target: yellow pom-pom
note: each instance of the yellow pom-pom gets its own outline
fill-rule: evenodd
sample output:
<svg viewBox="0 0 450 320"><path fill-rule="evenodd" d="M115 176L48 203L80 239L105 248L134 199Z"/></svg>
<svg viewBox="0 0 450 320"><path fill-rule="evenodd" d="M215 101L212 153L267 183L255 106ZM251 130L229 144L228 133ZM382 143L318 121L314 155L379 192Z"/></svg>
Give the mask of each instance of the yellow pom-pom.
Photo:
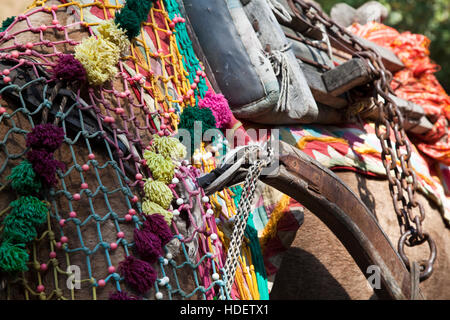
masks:
<svg viewBox="0 0 450 320"><path fill-rule="evenodd" d="M175 166L173 162L169 159L164 158L161 154L157 154L151 151L146 150L143 156L146 161L147 165L152 172L153 178L156 180L162 181L166 183L170 183L174 175Z"/></svg>
<svg viewBox="0 0 450 320"><path fill-rule="evenodd" d="M162 137L154 133L152 143L152 147L165 157L175 160L180 160L186 156L186 149L184 145L177 139L172 137L162 136Z"/></svg>
<svg viewBox="0 0 450 320"><path fill-rule="evenodd" d="M151 201L147 200L142 203L142 210L144 214L149 215L156 214L160 214L164 216L166 222L170 225L172 221L173 215L171 211L166 210L156 203L155 203Z"/></svg>
<svg viewBox="0 0 450 320"><path fill-rule="evenodd" d="M171 189L167 185L160 181L148 180L144 184L144 191L147 198L163 207L164 209L168 209L173 199L173 195Z"/></svg>
<svg viewBox="0 0 450 320"><path fill-rule="evenodd" d="M99 36L108 41L109 41L119 48L120 52L123 53L128 50L130 46L130 42L127 36L125 31L116 24L113 19L109 19L104 21L99 25L97 29Z"/></svg>
<svg viewBox="0 0 450 320"><path fill-rule="evenodd" d="M84 39L79 45L75 47L75 57L84 67L88 76L88 80L91 85L100 85L116 76L117 70L116 64L118 64L120 56L120 49L115 44L100 37L98 39L92 36L91 37Z"/></svg>

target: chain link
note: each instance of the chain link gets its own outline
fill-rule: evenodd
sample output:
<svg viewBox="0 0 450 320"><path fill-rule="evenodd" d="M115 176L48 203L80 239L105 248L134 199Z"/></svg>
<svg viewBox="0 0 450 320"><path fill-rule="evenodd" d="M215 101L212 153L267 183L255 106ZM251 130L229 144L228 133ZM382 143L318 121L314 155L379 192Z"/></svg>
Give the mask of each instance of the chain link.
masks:
<svg viewBox="0 0 450 320"><path fill-rule="evenodd" d="M243 187L243 190L236 213L232 236L227 253L227 259L224 267L224 271L226 278L226 284L225 289L231 297L231 290L234 282L236 270L239 259L242 242L249 215L251 211L251 206L254 198L256 186L258 180L264 167L270 164L273 154L273 150L268 147L268 156L265 158L256 160L250 167L246 176ZM246 150L245 155L247 157L255 155L255 151L262 150L255 146L251 146Z"/></svg>
<svg viewBox="0 0 450 320"><path fill-rule="evenodd" d="M374 78L374 84L373 97L379 112L379 119L376 123L376 134L380 141L382 150L381 156L386 172L394 208L400 227L401 235L398 242L398 251L407 268L410 268L410 262L404 250L405 245L411 247L427 242L430 250L429 258L420 262L421 269L420 280L425 280L431 275L436 257L436 247L434 241L428 233L424 232L422 224L425 218L425 212L423 206L417 200L415 194L417 187L417 179L411 164L411 146L404 129L404 122L402 114L394 101L390 98L390 94L395 95L390 85L393 76L385 67L379 54L374 50L366 46L348 31L334 22L312 3L301 0L288 0L288 4L295 15L303 21L305 16L310 20L313 27L318 22L325 26L330 36L353 52L354 56L361 58L366 62ZM390 140L393 134L394 141Z"/></svg>

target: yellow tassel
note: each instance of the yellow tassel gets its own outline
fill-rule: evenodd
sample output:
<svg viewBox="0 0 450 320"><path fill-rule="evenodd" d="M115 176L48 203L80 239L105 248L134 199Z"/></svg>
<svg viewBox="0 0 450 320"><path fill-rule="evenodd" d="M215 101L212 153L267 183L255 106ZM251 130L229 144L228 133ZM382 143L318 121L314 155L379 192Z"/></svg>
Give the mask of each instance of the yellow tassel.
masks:
<svg viewBox="0 0 450 320"><path fill-rule="evenodd" d="M75 48L75 57L84 67L86 71L89 83L92 85L100 85L114 77L117 73L117 69L116 65L118 64L120 56L120 49L115 44L100 37L98 39L93 36L85 39Z"/></svg>
<svg viewBox="0 0 450 320"><path fill-rule="evenodd" d="M282 217L285 209L289 206L290 201L290 197L284 194L281 199L277 204L273 211L267 224L263 230L262 234L260 238L260 244L263 251L268 241L275 236L276 232L277 225L279 221Z"/></svg>
<svg viewBox="0 0 450 320"><path fill-rule="evenodd" d="M142 203L142 210L144 214L149 215L156 214L160 214L164 216L165 220L170 227L170 223L171 224L173 216L172 212L166 210L156 203L155 203L151 201L147 200Z"/></svg>
<svg viewBox="0 0 450 320"><path fill-rule="evenodd" d="M154 202L158 204L165 209L168 209L173 199L173 195L171 189L167 185L160 181L147 180L144 184L144 191L146 196L149 200Z"/></svg>
<svg viewBox="0 0 450 320"><path fill-rule="evenodd" d="M130 46L130 42L124 30L115 23L113 19L109 19L104 21L99 25L97 29L99 36L108 41L112 43L117 47L118 47L121 53L126 52Z"/></svg>
<svg viewBox="0 0 450 320"><path fill-rule="evenodd" d="M152 141L152 148L157 150L160 154L167 158L175 160L179 160L183 159L186 155L186 149L184 145L177 139L172 137L165 137L167 136L160 137L159 135L155 134Z"/></svg>
<svg viewBox="0 0 450 320"><path fill-rule="evenodd" d="M164 158L161 154L157 154L151 151L146 150L143 156L146 161L147 165L152 172L153 178L156 180L162 181L166 183L170 183L174 175L175 166L171 160Z"/></svg>

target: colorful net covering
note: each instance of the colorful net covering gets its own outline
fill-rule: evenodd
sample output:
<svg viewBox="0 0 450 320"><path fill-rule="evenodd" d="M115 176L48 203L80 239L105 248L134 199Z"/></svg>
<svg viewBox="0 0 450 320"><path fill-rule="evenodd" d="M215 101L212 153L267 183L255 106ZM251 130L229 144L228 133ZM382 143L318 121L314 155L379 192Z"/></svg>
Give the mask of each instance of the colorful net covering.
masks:
<svg viewBox="0 0 450 320"><path fill-rule="evenodd" d="M210 155L226 151L225 140L215 140L224 147L211 146L200 148L202 162L192 165L177 158L164 163L173 168L173 178L165 179L168 169L161 173L161 179L156 179L156 171L146 154L172 152L174 148L158 142L173 135L177 130L180 113L187 107L195 105L204 96L208 83L192 48L175 1L143 1L151 4L148 14L138 25L128 47L119 37L108 38L104 21L121 14L127 4L124 0L81 0L77 1L35 0L25 13L16 17L0 34L1 96L1 202L8 203L17 198L6 178L35 149L27 147L26 141L40 124L49 123L64 130L63 143L49 156L51 161L62 164L56 170L56 182L38 192L37 196L49 208L46 222L38 227L36 237L26 245L28 257L25 267L15 272L2 272L2 278L7 284L3 293L7 298L74 299L129 299L134 297L128 291L140 293L138 298L179 299L211 299L218 298L249 299L268 298L264 267L261 263L259 243L250 226L232 292L225 293L222 273L230 228L228 221L235 213L237 191L225 190L208 198L197 185L196 177L215 168L215 158ZM161 247L153 246L157 253L156 261L147 262L130 258L138 248L136 238L137 230L143 230L143 221L153 214L163 215L173 234L173 240ZM73 71L78 62L61 65L62 56L67 54L75 56L85 67L86 75ZM68 67L76 81L61 81ZM141 243L150 246L160 240L147 236ZM89 67L89 59L83 60L83 52L97 63ZM131 31L130 22L132 18L120 20ZM1 214L8 217L8 207ZM122 48L120 54L112 44ZM110 75L106 80L102 80L105 73ZM97 72L101 66L105 72Z"/></svg>

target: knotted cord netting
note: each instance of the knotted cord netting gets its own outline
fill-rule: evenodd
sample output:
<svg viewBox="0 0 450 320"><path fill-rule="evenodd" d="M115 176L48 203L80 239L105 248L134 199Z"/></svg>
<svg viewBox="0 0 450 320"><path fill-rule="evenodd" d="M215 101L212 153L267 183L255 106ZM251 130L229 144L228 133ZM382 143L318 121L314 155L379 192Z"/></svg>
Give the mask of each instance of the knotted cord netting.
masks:
<svg viewBox="0 0 450 320"><path fill-rule="evenodd" d="M179 115L188 106L195 106L208 89L204 71L195 55L175 0L154 1L146 21L141 24L140 35L132 40L127 54L120 56L115 77L100 86L89 86L85 83L62 83L53 77L51 71L61 54L71 53L86 37L98 35L98 27L102 21L113 18L124 6L125 0L81 0L77 1L35 0L26 12L16 17L0 36L1 89L0 130L0 164L1 203L5 205L18 197L11 190L6 177L25 157L29 150L25 142L27 134L40 123L52 123L64 129L64 143L53 155L66 166L57 172L57 184L40 192L40 196L49 208L47 223L38 229L38 236L26 247L29 253L28 270L13 275L1 273L4 289L0 294L8 298L73 299L107 298L111 292L129 290L117 268L118 262L134 253L133 230L141 227L144 215L143 202L145 180L153 176L143 157L144 150L151 150L155 139L173 135L177 130ZM217 139L214 146L202 146L198 151L201 160L191 165L186 161L178 161L174 179L168 184L174 199L169 210L164 210L175 237L165 248L155 264L158 276L152 289L141 297L163 299L215 299L231 295L224 290L223 268L228 240L226 223L236 212L235 199L237 195L228 188L207 198L195 181L200 174L214 169L221 153L226 152L226 139ZM251 252L256 252L254 238L244 244L231 299L260 299L261 276L256 277ZM259 262L259 273L265 273ZM6 208L0 215L6 215Z"/></svg>

